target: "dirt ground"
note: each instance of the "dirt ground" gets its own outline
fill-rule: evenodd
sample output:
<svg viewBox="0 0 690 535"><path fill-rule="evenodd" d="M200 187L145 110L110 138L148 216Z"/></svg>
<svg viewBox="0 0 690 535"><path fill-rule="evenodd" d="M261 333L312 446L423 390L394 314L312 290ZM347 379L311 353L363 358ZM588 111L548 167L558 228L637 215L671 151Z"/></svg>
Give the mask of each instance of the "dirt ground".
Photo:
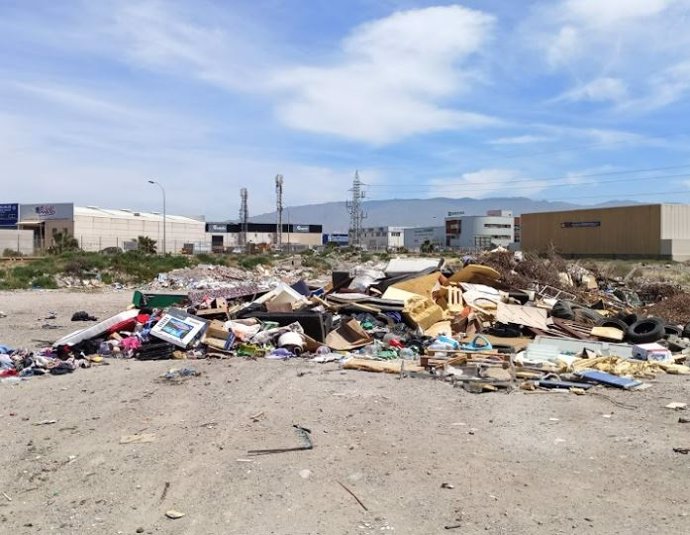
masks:
<svg viewBox="0 0 690 535"><path fill-rule="evenodd" d="M677 422L690 414L663 408L671 401L688 402L689 378L662 376L645 392L629 392L601 388L588 395L516 392L477 395L431 380L340 370L336 364L319 365L299 360L284 362L235 359L206 361L109 361L109 365L53 377L37 377L18 384L0 384L2 470L0 474L0 533L121 534L367 534L392 533L422 535L446 533L548 534L581 532L605 534L670 534L690 532L690 456L672 452L674 447L690 447L690 425ZM68 319L79 308L101 317L120 311L129 302L130 292L95 294L59 292L1 292L0 344L34 346L80 327ZM311 429L314 449L251 457L250 449L299 447L292 423ZM178 384L165 384L158 378L170 367L192 366L203 374ZM153 442L120 444L123 435L150 434ZM55 330L41 329L46 311L56 311ZM186 515L174 521L164 515L172 508ZM360 504L341 484L358 496Z"/></svg>

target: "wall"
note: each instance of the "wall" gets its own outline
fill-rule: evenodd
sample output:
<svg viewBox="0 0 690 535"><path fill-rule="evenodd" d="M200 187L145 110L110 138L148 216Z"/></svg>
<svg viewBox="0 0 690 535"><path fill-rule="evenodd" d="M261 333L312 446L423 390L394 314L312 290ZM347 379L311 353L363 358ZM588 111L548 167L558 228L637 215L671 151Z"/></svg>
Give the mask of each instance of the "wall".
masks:
<svg viewBox="0 0 690 535"><path fill-rule="evenodd" d="M34 235L32 230L0 229L0 255L6 248L15 251L19 251L22 255L31 256L34 254Z"/></svg>
<svg viewBox="0 0 690 535"><path fill-rule="evenodd" d="M421 246L425 241L429 241L436 248L445 247L445 227L440 226L438 227L424 227L408 228L404 230L404 247L411 251L419 251Z"/></svg>
<svg viewBox="0 0 690 535"><path fill-rule="evenodd" d="M521 215L521 250L543 253L548 251L552 243L558 252L565 255L594 256L632 256L652 258L662 255L660 239L661 233L661 205L642 205L636 206L526 214Z"/></svg>
<svg viewBox="0 0 690 535"><path fill-rule="evenodd" d="M312 247L318 247L322 245L322 233L299 232L285 233L282 233L282 243L285 248L288 244L293 245ZM240 243L240 234L236 232L229 232L225 233L215 232L210 232L205 234L205 242L211 245L213 236L219 236L223 238L222 247L227 248L238 247ZM247 242L250 244L264 244L273 245L275 242L275 232L247 232Z"/></svg>
<svg viewBox="0 0 690 535"><path fill-rule="evenodd" d="M157 241L158 252L163 251L163 226L162 217L158 220L149 218L136 219L138 216L124 217L93 216L76 214L75 218L73 235L78 241L81 248L87 251L96 251L111 247L118 247L123 248L125 242L131 242L141 236L146 236ZM180 221L172 218L167 218L166 225L166 251L174 253L180 252L186 243L200 243L206 241L205 223L184 218Z"/></svg>

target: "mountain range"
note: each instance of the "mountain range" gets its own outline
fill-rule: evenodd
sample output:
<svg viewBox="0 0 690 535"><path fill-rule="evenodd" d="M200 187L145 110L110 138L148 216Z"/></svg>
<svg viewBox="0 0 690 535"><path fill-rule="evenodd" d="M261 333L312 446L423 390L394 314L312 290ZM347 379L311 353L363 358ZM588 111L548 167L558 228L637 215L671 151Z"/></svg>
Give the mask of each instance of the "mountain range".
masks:
<svg viewBox="0 0 690 535"><path fill-rule="evenodd" d="M481 199L465 198L448 198L441 197L426 199L400 199L365 201L362 206L367 216L363 223L363 227L388 226L441 226L448 212L464 212L464 215L485 215L488 210L510 210L516 216L526 213L581 209L638 204L634 201L611 201L595 205L581 205L564 202L536 200L522 197L502 197ZM331 202L318 204L293 206L284 209L282 222L296 224L322 224L324 233L348 232L350 218L345 202ZM250 222L271 223L276 221L276 212L257 215L249 218Z"/></svg>

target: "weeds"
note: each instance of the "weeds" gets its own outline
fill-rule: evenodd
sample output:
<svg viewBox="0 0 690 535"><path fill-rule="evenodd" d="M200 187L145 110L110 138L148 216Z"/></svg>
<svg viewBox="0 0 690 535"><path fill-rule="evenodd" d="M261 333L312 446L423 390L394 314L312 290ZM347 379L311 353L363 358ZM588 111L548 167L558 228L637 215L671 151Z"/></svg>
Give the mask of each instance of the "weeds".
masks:
<svg viewBox="0 0 690 535"><path fill-rule="evenodd" d="M272 259L266 256L254 255L249 256L245 256L239 259L237 263L242 268L248 270L254 269L257 265L272 265Z"/></svg>

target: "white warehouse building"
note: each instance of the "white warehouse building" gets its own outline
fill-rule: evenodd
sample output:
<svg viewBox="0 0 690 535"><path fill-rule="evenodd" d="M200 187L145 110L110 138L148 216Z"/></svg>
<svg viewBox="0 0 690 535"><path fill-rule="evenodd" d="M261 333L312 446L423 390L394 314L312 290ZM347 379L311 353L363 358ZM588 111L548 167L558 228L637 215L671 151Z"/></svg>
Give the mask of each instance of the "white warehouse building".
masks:
<svg viewBox="0 0 690 535"><path fill-rule="evenodd" d="M514 218L511 210L489 210L485 216L450 216L445 218L446 245L453 248L466 249L486 249L500 246L507 247L515 241L514 226Z"/></svg>
<svg viewBox="0 0 690 535"><path fill-rule="evenodd" d="M370 227L361 229L361 245L370 251L389 250L396 250L404 247L404 232L407 227L397 226L386 226L384 227ZM350 235L350 242L353 243L353 237Z"/></svg>
<svg viewBox="0 0 690 535"><path fill-rule="evenodd" d="M54 245L54 236L59 233L66 233L76 239L84 251L100 251L104 249L116 247L124 250L136 248L135 240L140 236L145 236L156 241L158 252L163 250L163 236L166 236L165 250L172 253L181 252L185 246L204 244L208 239L205 233L205 223L203 219L176 215L165 215L165 231L163 213L137 211L126 209L106 209L93 206L81 207L75 206L71 203L48 203L44 204L20 204L16 229L32 230L35 251L41 251Z"/></svg>

